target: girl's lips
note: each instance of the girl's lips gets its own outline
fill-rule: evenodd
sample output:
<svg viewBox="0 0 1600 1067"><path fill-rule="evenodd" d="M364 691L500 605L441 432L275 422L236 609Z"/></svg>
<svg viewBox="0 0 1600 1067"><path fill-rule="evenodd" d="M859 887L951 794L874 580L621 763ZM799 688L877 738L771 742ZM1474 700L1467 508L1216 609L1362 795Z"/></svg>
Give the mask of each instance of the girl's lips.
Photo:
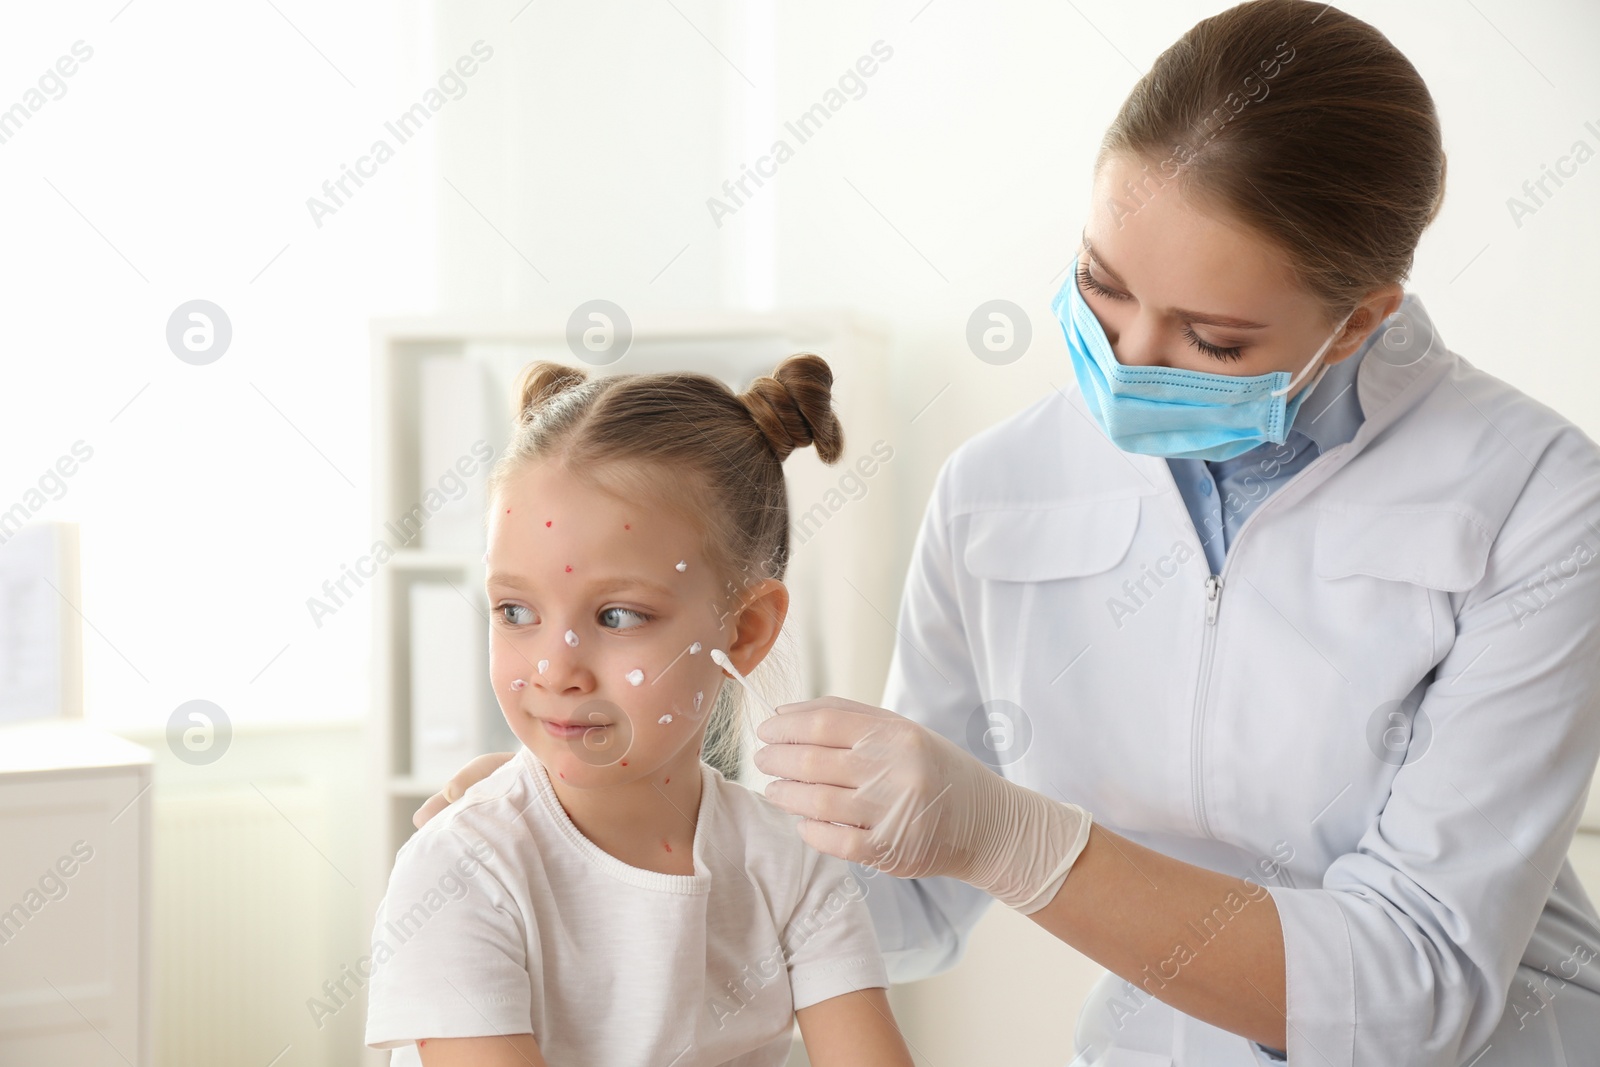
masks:
<svg viewBox="0 0 1600 1067"><path fill-rule="evenodd" d="M549 720L541 720L549 734L557 738L570 740L580 738L589 730L608 728L610 724L587 724L565 725L556 723Z"/></svg>

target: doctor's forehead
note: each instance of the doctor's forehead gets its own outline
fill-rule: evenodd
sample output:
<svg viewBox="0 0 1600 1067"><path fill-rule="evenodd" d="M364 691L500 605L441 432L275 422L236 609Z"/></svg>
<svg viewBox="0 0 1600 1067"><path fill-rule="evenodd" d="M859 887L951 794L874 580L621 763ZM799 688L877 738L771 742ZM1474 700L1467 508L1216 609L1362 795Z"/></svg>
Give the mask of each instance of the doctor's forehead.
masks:
<svg viewBox="0 0 1600 1067"><path fill-rule="evenodd" d="M1182 308L1259 324L1268 322L1273 308L1299 302L1305 296L1292 281L1287 255L1273 243L1186 194L1177 181L1168 178L1163 185L1146 165L1110 156L1096 175L1089 213L1079 237L1081 263L1093 261L1099 279L1159 308Z"/></svg>

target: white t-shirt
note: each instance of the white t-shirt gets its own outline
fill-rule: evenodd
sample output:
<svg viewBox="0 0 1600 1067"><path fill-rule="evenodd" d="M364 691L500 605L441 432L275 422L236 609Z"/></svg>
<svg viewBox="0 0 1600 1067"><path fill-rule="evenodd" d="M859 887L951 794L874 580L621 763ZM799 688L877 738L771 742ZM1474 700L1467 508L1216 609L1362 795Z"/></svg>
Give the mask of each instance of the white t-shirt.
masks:
<svg viewBox="0 0 1600 1067"><path fill-rule="evenodd" d="M614 858L584 837L562 808L542 765L526 747L415 833L399 850L375 924L365 1041L369 1046L394 1049L391 1064L420 1064L415 1039L533 1033L551 1067L627 1067L631 1065L781 1067L789 1057L794 1010L855 990L889 985L860 882L844 862L804 845L794 817L702 762L703 790L693 843L694 875L675 875L639 869Z"/></svg>

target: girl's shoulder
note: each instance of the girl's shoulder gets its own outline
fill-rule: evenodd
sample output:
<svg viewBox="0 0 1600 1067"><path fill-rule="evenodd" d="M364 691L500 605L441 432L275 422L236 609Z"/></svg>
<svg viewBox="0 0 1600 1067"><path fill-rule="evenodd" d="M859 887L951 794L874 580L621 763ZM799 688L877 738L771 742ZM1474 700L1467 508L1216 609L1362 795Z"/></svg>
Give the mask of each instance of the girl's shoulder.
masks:
<svg viewBox="0 0 1600 1067"><path fill-rule="evenodd" d="M718 770L706 764L708 790L715 789L718 808L715 830L717 848L731 861L740 863L744 870L767 890L775 905L787 898L790 906L802 896L808 886L824 875L834 876L847 866L843 861L816 851L800 835L801 817L782 810L757 789L726 778Z"/></svg>
<svg viewBox="0 0 1600 1067"><path fill-rule="evenodd" d="M474 857L481 863L514 849L516 839L526 835L526 827L517 814L525 811L534 794L532 777L526 759L526 749L521 750L503 765L468 788L462 796L435 815L404 842L395 857L393 879L409 868L433 868L461 857Z"/></svg>

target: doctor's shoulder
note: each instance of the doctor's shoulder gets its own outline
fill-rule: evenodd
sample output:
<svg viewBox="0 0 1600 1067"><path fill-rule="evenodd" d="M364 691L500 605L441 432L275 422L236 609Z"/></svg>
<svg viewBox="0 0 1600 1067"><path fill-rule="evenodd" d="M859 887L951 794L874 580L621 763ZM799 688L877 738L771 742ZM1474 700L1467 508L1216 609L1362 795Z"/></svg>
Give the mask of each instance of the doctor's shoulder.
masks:
<svg viewBox="0 0 1600 1067"><path fill-rule="evenodd" d="M1425 395L1351 463L1342 481L1347 494L1354 489L1351 482L1371 479L1370 489L1353 491L1358 499L1404 494L1404 504L1451 506L1481 525L1492 540L1515 509L1526 516L1561 497L1574 504L1573 494L1600 501L1600 446L1564 414L1454 353L1444 374L1434 382Z"/></svg>
<svg viewBox="0 0 1600 1067"><path fill-rule="evenodd" d="M1131 471L1125 458L1074 401L1078 394L1075 383L1068 383L966 439L944 460L937 478L948 500L951 515L994 507L1034 507L1081 500L1103 493L1124 494ZM1133 476L1142 487L1145 481Z"/></svg>

